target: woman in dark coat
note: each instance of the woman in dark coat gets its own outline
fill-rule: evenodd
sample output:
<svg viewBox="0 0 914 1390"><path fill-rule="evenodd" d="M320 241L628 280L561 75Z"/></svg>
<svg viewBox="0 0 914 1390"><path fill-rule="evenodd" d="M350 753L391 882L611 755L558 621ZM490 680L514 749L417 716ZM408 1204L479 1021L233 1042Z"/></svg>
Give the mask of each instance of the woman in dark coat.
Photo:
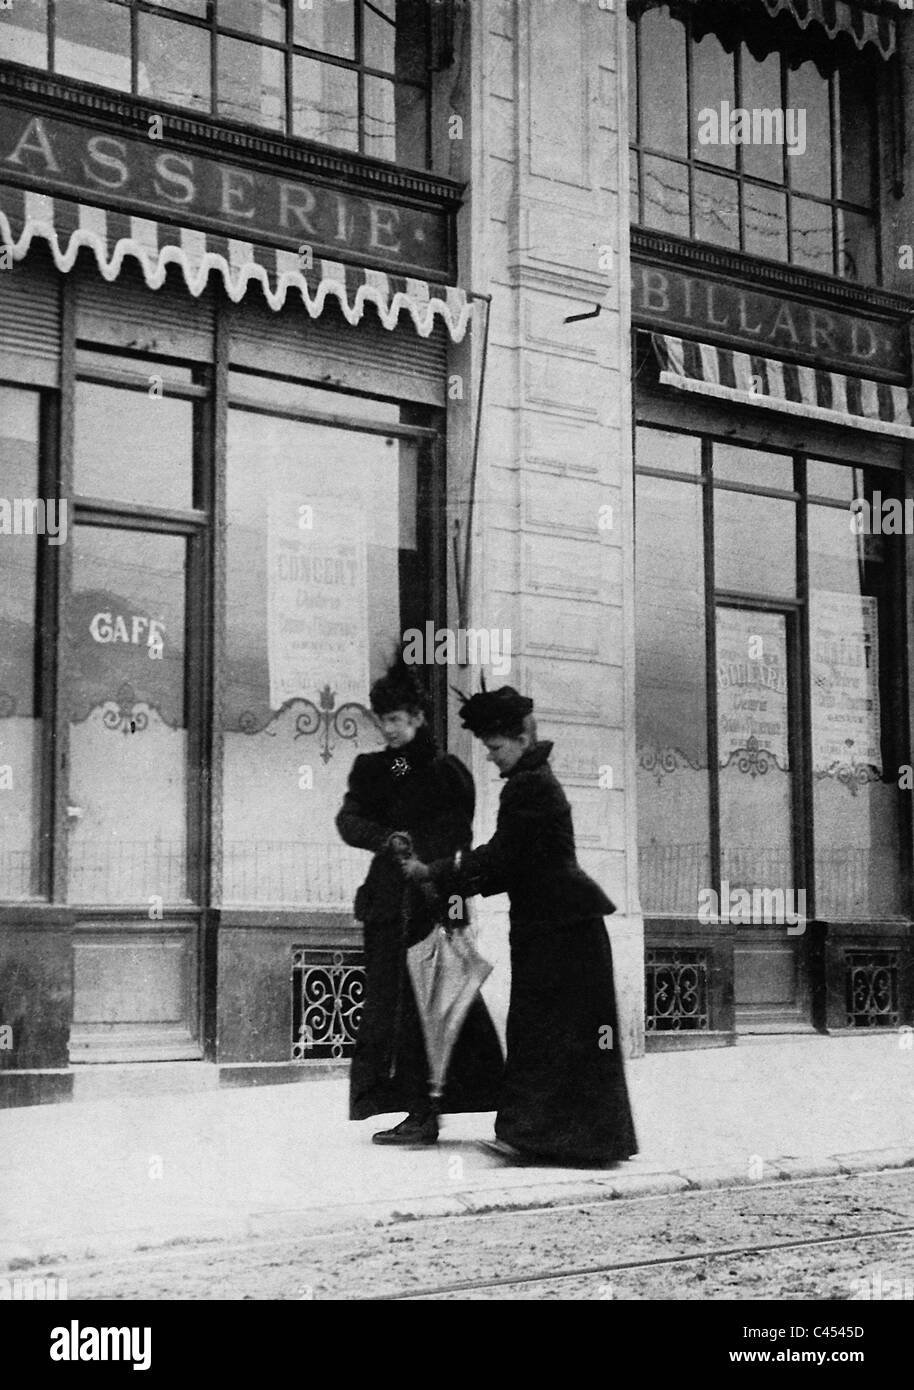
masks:
<svg viewBox="0 0 914 1390"><path fill-rule="evenodd" d="M417 855L433 860L471 845L475 792L471 775L457 757L439 754L425 721L425 695L407 666L396 663L389 674L374 684L370 694L372 708L380 720L387 749L356 757L336 825L344 842L374 853L367 878L356 896L355 915L364 924L365 996L350 1072L350 1119L359 1120L378 1114L407 1110L403 1123L372 1136L376 1143L433 1144L438 1137L438 1123L429 1101L429 1073L424 1042L406 964L406 948L428 935L438 919L433 895L406 880L395 836L408 832ZM451 1058L441 1112L489 1111L497 1108L503 1069L502 1049L486 1006L478 997L470 1010ZM466 903L449 903L444 919L467 921Z"/></svg>
<svg viewBox="0 0 914 1390"><path fill-rule="evenodd" d="M486 845L425 865L412 858L404 869L413 882L431 881L441 892L490 895L506 892L510 900L511 985L504 1084L495 1130L507 1154L559 1163L604 1165L638 1152L619 1045L611 950L603 918L615 910L610 900L577 863L570 805L548 762L553 744L537 743L532 701L506 687L474 695L460 712L465 726L485 743L504 780L495 834Z"/></svg>

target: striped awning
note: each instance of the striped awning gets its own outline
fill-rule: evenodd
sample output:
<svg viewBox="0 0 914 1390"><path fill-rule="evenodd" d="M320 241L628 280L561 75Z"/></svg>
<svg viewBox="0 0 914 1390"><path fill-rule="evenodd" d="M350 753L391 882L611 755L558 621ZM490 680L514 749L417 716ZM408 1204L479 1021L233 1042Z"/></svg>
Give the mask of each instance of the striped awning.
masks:
<svg viewBox="0 0 914 1390"><path fill-rule="evenodd" d="M47 242L59 271L70 272L82 247L89 247L105 280L115 281L128 257L138 262L150 290L162 287L170 264L179 266L190 295L200 296L213 273L220 275L230 300L240 302L251 284L259 284L270 307L279 311L291 290L298 295L312 319L321 315L329 298L337 302L346 320L354 326L361 320L369 303L375 307L384 327L393 330L404 316L422 337L430 336L438 320L444 323L453 341L462 341L472 318L473 304L463 289L317 258L307 266L294 251L249 242L0 184L0 244L16 261L24 259L35 239Z"/></svg>
<svg viewBox="0 0 914 1390"><path fill-rule="evenodd" d="M661 384L715 398L866 430L914 439L914 393L908 388L709 345L655 332L651 337L660 368Z"/></svg>

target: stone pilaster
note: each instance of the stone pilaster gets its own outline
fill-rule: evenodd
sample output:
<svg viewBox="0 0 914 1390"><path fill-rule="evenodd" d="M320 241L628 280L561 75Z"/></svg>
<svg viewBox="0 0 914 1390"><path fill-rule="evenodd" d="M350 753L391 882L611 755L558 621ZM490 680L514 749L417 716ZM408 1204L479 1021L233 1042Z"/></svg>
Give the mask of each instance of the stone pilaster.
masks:
<svg viewBox="0 0 914 1390"><path fill-rule="evenodd" d="M470 624L509 630L512 642L511 682L535 697L541 735L556 741L555 766L574 807L580 858L620 907L611 922L624 1048L631 1055L643 1048L643 929L637 897L635 857L631 464L628 300L621 268L628 265L628 177L624 135L625 17L593 0L476 0L464 55L473 77L468 137L461 152L470 193L460 229L461 283L492 294L491 328L474 524ZM450 470L457 512L468 478L470 412L454 406L450 421ZM500 965L491 993L495 1011L505 998L506 925L503 914L481 907L482 946ZM477 746L470 753L480 795L477 834L489 835L500 788ZM462 369L477 379L480 334L462 357ZM569 325L564 319L600 306L599 315Z"/></svg>

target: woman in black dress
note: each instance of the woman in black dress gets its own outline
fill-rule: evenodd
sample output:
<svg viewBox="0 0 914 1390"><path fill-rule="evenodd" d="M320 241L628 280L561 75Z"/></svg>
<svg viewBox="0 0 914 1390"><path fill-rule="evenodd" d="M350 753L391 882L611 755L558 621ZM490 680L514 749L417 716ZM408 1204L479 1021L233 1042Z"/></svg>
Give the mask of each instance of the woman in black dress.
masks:
<svg viewBox="0 0 914 1390"><path fill-rule="evenodd" d="M460 713L465 726L485 744L504 781L494 837L486 844L425 865L413 857L403 870L413 882L431 881L440 892L491 895L506 892L510 900L511 987L504 1082L495 1131L507 1154L560 1163L602 1165L631 1157L637 1148L619 1043L611 950L603 918L615 910L610 900L577 863L570 805L548 762L553 744L537 742L532 702L508 686L467 699Z"/></svg>
<svg viewBox="0 0 914 1390"><path fill-rule="evenodd" d="M373 852L369 874L356 895L355 916L364 923L365 997L350 1070L350 1118L354 1120L396 1111L408 1111L405 1121L373 1136L374 1142L389 1144L433 1144L438 1138L438 1122L429 1102L429 1075L425 1046L406 964L406 948L427 936L438 920L433 896L405 880L396 835L408 832L417 855L429 859L450 855L471 845L475 792L471 775L457 757L439 754L426 723L424 693L407 665L397 662L388 674L373 685L370 694L371 707L379 719L387 747L382 751L357 756L350 772L348 790L335 824L345 843ZM486 1006L478 997L470 1010L452 1054L441 1112L491 1111L497 1108L503 1069L502 1049ZM467 921L466 904L460 901L458 920Z"/></svg>

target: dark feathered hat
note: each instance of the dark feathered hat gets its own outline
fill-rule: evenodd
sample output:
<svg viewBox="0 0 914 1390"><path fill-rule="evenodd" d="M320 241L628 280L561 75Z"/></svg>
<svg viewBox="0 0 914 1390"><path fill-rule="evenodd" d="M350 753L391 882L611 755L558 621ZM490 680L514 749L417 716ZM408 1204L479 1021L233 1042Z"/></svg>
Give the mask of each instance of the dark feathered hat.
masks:
<svg viewBox="0 0 914 1390"><path fill-rule="evenodd" d="M379 716L402 710L418 713L428 713L428 697L412 666L405 662L401 651L389 667L386 673L372 684L369 697L372 711Z"/></svg>
<svg viewBox="0 0 914 1390"><path fill-rule="evenodd" d="M493 691L486 690L483 679L481 691L468 698L460 694L462 704L459 712L463 726L478 738L501 736L510 737L515 736L521 731L524 718L533 711L533 700L523 696L513 687L505 686Z"/></svg>

